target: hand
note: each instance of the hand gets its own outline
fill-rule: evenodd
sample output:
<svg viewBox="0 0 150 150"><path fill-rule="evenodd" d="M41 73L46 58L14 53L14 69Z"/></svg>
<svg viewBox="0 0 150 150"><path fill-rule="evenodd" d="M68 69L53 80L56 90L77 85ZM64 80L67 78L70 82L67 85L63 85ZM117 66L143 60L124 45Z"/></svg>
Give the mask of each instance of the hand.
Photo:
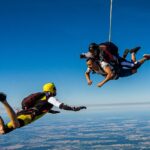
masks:
<svg viewBox="0 0 150 150"><path fill-rule="evenodd" d="M88 85L91 85L92 83L92 81L90 79L88 82Z"/></svg>
<svg viewBox="0 0 150 150"><path fill-rule="evenodd" d="M84 106L80 106L78 107L74 107L73 110L76 111L80 111L82 109L88 109Z"/></svg>
<svg viewBox="0 0 150 150"><path fill-rule="evenodd" d="M5 94L1 92L0 93L0 101L2 102L6 102L6 94Z"/></svg>
<svg viewBox="0 0 150 150"><path fill-rule="evenodd" d="M102 87L103 85L103 83L101 82L97 84L98 87Z"/></svg>
<svg viewBox="0 0 150 150"><path fill-rule="evenodd" d="M81 60L82 58L86 58L84 54L81 54L80 56Z"/></svg>

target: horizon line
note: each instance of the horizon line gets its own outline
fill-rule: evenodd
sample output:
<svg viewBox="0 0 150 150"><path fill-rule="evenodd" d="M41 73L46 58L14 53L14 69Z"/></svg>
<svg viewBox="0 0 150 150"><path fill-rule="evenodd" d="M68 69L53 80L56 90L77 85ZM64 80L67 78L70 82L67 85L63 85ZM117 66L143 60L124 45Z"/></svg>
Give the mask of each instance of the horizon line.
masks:
<svg viewBox="0 0 150 150"><path fill-rule="evenodd" d="M136 102L126 103L122 102L124 103L104 103L100 104L100 103L95 104L97 103L93 104L88 104L85 106L90 107L100 107L111 106L115 107L116 106L133 106L140 105L138 106L143 105L150 105L150 102Z"/></svg>

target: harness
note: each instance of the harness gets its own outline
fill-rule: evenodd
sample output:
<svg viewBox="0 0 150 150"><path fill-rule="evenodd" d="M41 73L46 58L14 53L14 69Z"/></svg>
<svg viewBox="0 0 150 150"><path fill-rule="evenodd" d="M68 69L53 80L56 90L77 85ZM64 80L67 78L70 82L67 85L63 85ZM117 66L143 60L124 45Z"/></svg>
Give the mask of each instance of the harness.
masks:
<svg viewBox="0 0 150 150"><path fill-rule="evenodd" d="M114 74L115 74L113 78L113 79L117 80L119 77L119 73L120 71L119 67L116 67L116 69L113 65L109 64L113 67L111 69ZM106 77L106 74L98 61L95 61L95 62L98 66L101 72L100 74L105 77ZM97 72L96 71L92 69L92 72L93 74Z"/></svg>
<svg viewBox="0 0 150 150"><path fill-rule="evenodd" d="M119 54L118 53L118 48L114 43L110 42L106 42L104 43L99 44L100 46L104 46L103 45L107 47L107 49L99 48L99 55L100 59L104 61L109 63L112 62L116 64L120 63L118 61Z"/></svg>
<svg viewBox="0 0 150 150"><path fill-rule="evenodd" d="M27 109L23 109L17 113L17 116L22 115L31 115L33 121L35 117L44 113L47 113L53 106L52 104L48 103L48 98L51 96L47 93L45 93L44 96L43 96L37 101L36 102L34 106Z"/></svg>
<svg viewBox="0 0 150 150"><path fill-rule="evenodd" d="M106 74L103 69L99 63L99 61L95 61L95 62L98 67L100 71L100 74L105 77L106 75ZM92 70L92 74L95 74L96 72L93 68Z"/></svg>

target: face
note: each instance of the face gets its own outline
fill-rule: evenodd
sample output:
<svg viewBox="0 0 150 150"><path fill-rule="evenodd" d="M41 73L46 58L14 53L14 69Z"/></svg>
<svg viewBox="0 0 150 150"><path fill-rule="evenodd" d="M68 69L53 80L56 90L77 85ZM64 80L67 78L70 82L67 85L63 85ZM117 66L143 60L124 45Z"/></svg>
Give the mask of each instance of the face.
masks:
<svg viewBox="0 0 150 150"><path fill-rule="evenodd" d="M92 54L94 54L94 50L91 46L89 50Z"/></svg>
<svg viewBox="0 0 150 150"><path fill-rule="evenodd" d="M54 86L54 91L53 96L56 96L57 92L56 88Z"/></svg>
<svg viewBox="0 0 150 150"><path fill-rule="evenodd" d="M88 68L92 69L94 64L92 60L88 60L87 63Z"/></svg>

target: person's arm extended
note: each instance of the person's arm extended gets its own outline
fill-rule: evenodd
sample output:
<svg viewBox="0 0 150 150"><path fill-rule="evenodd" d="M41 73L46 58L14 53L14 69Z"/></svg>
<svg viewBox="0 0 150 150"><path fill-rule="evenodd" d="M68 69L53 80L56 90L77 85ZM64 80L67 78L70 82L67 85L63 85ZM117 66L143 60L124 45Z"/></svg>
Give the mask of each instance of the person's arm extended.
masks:
<svg viewBox="0 0 150 150"><path fill-rule="evenodd" d="M86 107L85 106L73 107L66 105L63 103L58 107L61 109L72 111L80 111L82 109L86 109Z"/></svg>
<svg viewBox="0 0 150 150"><path fill-rule="evenodd" d="M90 85L92 84L92 80L90 80L90 72L85 72L85 76L89 86Z"/></svg>
<svg viewBox="0 0 150 150"><path fill-rule="evenodd" d="M86 107L85 106L73 107L66 105L65 104L60 102L54 97L50 97L48 101L48 102L61 109L73 111L80 111L82 109L86 109Z"/></svg>
<svg viewBox="0 0 150 150"><path fill-rule="evenodd" d="M107 81L111 80L114 75L109 65L107 65L104 69L105 73L107 74L105 78L102 82L98 83L98 87L102 87Z"/></svg>
<svg viewBox="0 0 150 150"><path fill-rule="evenodd" d="M89 52L85 53L80 54L80 55L81 60L83 58L93 58L93 55Z"/></svg>

